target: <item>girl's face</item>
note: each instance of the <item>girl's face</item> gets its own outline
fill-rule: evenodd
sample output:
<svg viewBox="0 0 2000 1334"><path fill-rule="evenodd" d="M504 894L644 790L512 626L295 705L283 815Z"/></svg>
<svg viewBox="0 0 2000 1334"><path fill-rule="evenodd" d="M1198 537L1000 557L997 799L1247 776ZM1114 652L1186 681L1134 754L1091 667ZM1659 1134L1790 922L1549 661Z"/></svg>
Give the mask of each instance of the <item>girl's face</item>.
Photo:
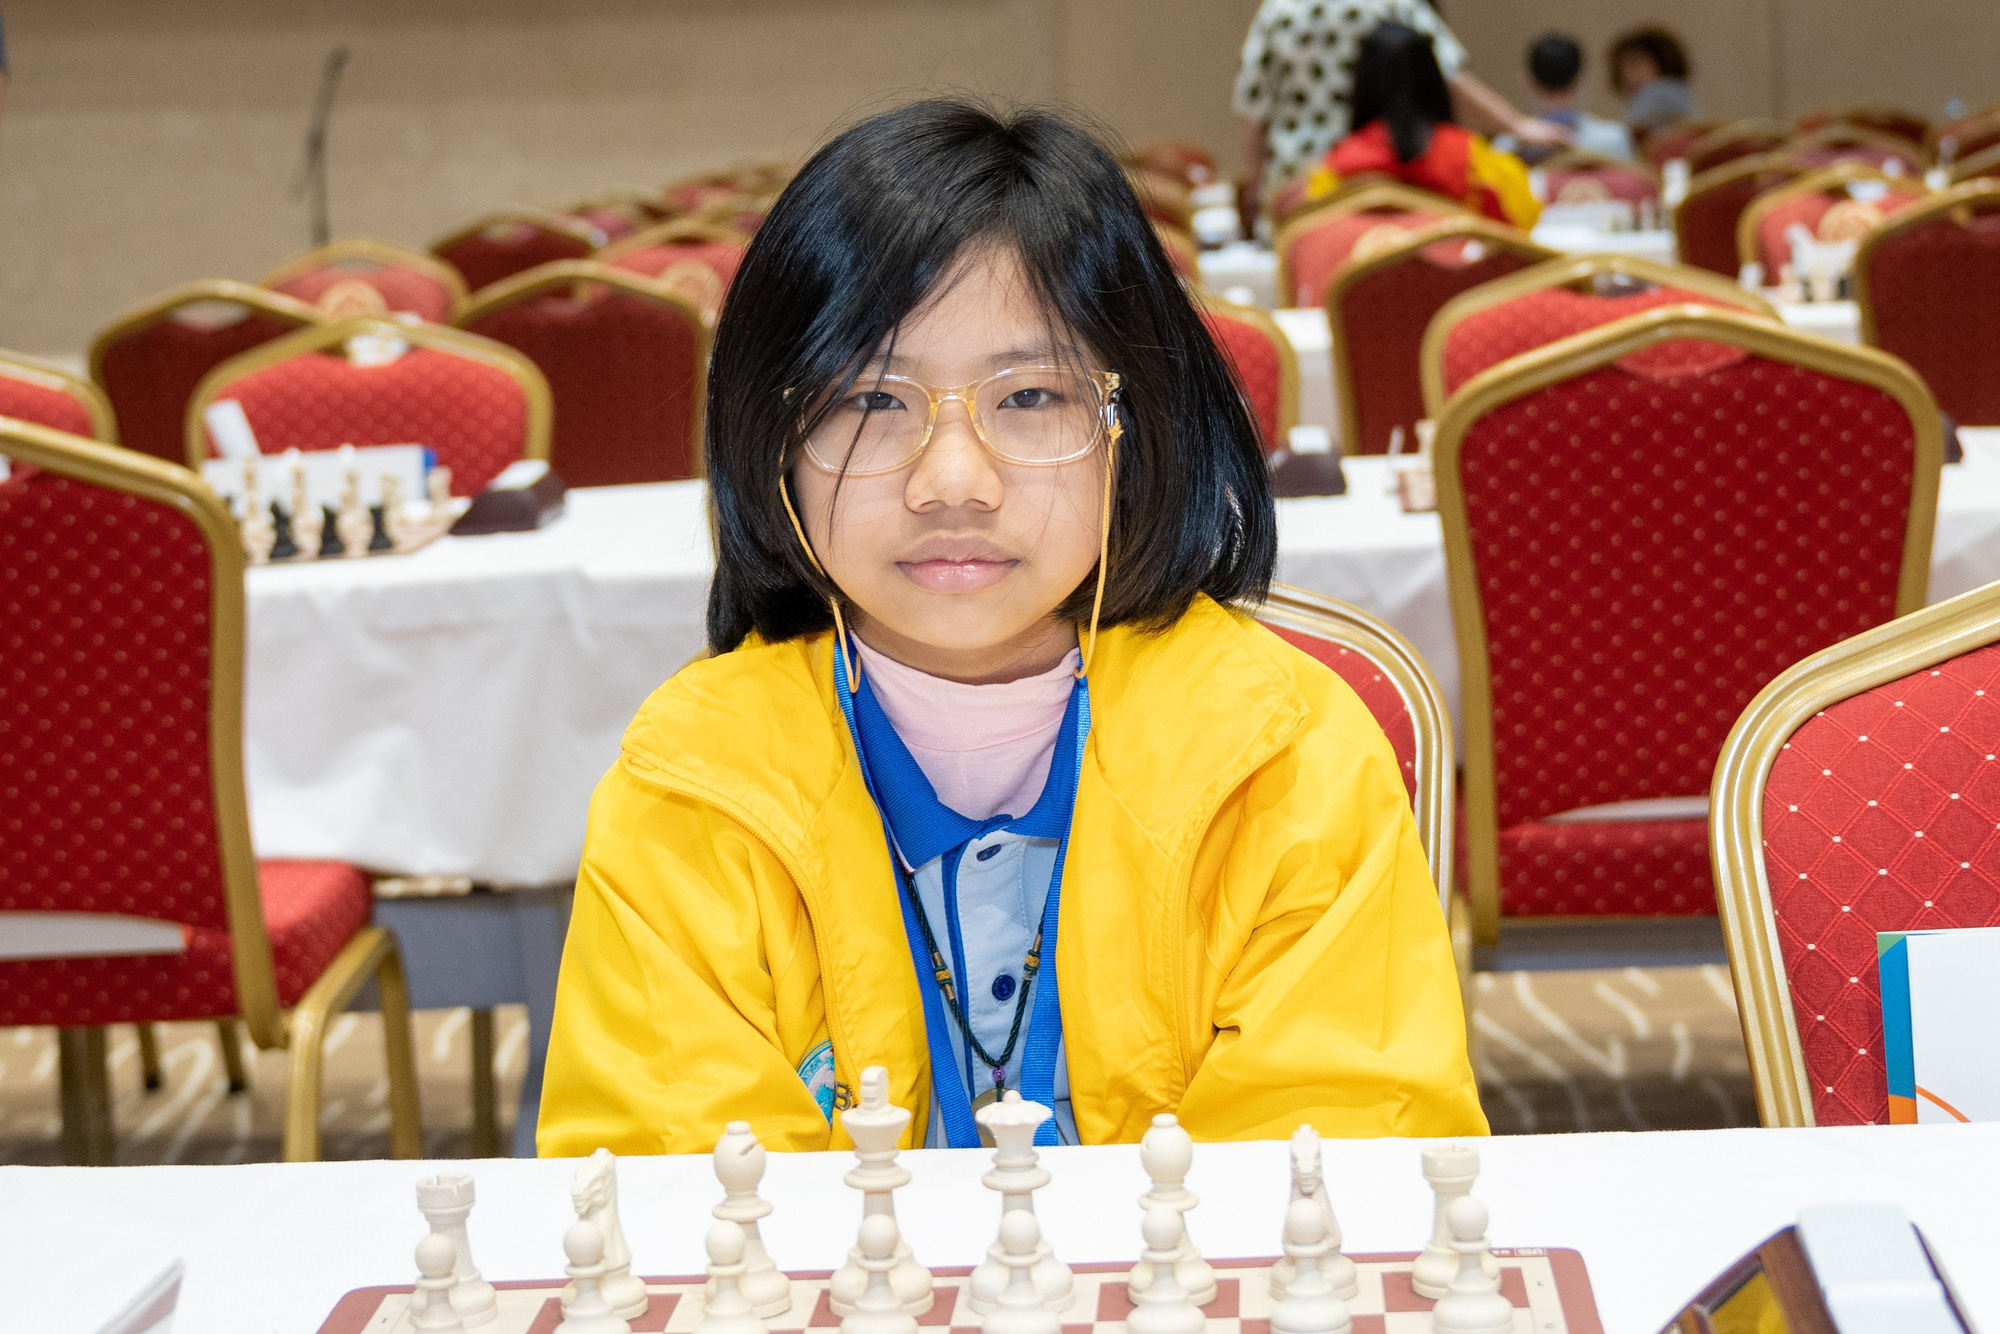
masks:
<svg viewBox="0 0 2000 1334"><path fill-rule="evenodd" d="M1652 57L1643 51L1630 50L1621 55L1619 68L1621 85L1628 96L1660 77L1659 69Z"/></svg>
<svg viewBox="0 0 2000 1334"><path fill-rule="evenodd" d="M802 522L821 563L855 608L855 631L873 648L922 671L962 681L1004 681L1050 668L1077 643L1075 627L1053 613L1092 572L1098 557L1106 453L1102 442L1078 459L1042 467L1003 462L982 446L963 401L943 402L928 446L908 465L886 474L845 476L803 451L791 475ZM1061 351L1012 251L993 247L962 259L931 301L903 322L894 339L893 357L866 365L849 396L873 393L877 374L905 377L940 389L966 385L1011 368L1058 364ZM1038 389L982 409L989 431L1003 412L1032 410L1049 398ZM815 438L825 459L838 465L853 438L826 426ZM923 400L900 394L867 401L922 415Z"/></svg>

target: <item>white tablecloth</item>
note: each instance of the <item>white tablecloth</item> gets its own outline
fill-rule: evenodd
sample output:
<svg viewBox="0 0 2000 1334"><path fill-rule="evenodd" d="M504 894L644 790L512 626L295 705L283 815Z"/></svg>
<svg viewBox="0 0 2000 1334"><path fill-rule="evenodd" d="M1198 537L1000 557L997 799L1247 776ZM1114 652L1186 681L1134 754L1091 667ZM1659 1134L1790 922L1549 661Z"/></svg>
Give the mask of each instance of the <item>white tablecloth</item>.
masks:
<svg viewBox="0 0 2000 1334"><path fill-rule="evenodd" d="M0 1168L0 1271L6 1330L86 1334L175 1256L188 1264L177 1329L190 1334L310 1334L344 1291L413 1280L412 1250L426 1229L412 1202L414 1180L436 1170L471 1170L479 1197L468 1226L477 1263L493 1281L558 1276L572 1162L500 1159L469 1164L365 1163L145 1168ZM1868 1201L1900 1204L1931 1241L1975 1324L2000 1328L2000 1264L1994 1264L1987 1202L2000 1192L2000 1125L1527 1136L1484 1140L1477 1194L1489 1205L1494 1245L1574 1248L1583 1255L1607 1334L1650 1334L1733 1260L1815 1202ZM1037 1203L1046 1237L1070 1263L1131 1261L1139 1249L1136 1197L1147 1185L1133 1146L1044 1150L1054 1178ZM1415 1140L1328 1142L1325 1169L1347 1249L1356 1253L1414 1251L1425 1242L1431 1206ZM1198 1146L1188 1181L1203 1201L1190 1216L1190 1235L1209 1256L1264 1256L1276 1253L1289 1170L1282 1142ZM626 1159L620 1164L621 1215L640 1274L699 1274L707 1210L721 1195L705 1157ZM976 1150L906 1152L915 1182L900 1192L898 1214L919 1261L934 1266L975 1264L994 1235L998 1201L977 1182L991 1155ZM762 1230L785 1269L832 1269L853 1241L859 1205L838 1179L851 1154L771 1155L762 1193L776 1206Z"/></svg>
<svg viewBox="0 0 2000 1334"><path fill-rule="evenodd" d="M1785 302L1773 300L1773 304L1786 324L1803 332L1851 344L1857 344L1861 342L1858 304L1851 300L1839 300L1819 303L1805 302ZM1767 300L1772 294L1765 292Z"/></svg>

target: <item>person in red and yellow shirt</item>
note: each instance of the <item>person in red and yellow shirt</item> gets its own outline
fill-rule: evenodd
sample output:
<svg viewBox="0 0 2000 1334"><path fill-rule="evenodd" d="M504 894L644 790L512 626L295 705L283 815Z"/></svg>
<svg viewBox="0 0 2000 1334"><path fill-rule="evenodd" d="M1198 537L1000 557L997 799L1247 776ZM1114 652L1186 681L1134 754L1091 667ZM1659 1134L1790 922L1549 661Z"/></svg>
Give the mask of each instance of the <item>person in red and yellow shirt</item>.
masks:
<svg viewBox="0 0 2000 1334"><path fill-rule="evenodd" d="M1402 24L1381 24L1363 41L1356 65L1352 131L1331 149L1311 177L1307 199L1325 198L1344 182L1360 176L1383 176L1459 201L1487 217L1526 230L1533 228L1541 209L1530 189L1526 164L1455 123L1450 94L1429 36Z"/></svg>

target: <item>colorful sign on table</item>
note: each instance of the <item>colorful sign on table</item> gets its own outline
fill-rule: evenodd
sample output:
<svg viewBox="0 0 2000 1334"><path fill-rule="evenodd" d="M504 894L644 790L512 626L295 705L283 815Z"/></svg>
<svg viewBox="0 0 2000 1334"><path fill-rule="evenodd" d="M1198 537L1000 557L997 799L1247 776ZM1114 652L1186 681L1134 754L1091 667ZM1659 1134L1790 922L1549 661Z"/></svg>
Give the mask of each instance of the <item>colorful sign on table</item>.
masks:
<svg viewBox="0 0 2000 1334"><path fill-rule="evenodd" d="M2000 1121L2000 1008L2000 927L1877 933L1890 1121L1898 1124Z"/></svg>

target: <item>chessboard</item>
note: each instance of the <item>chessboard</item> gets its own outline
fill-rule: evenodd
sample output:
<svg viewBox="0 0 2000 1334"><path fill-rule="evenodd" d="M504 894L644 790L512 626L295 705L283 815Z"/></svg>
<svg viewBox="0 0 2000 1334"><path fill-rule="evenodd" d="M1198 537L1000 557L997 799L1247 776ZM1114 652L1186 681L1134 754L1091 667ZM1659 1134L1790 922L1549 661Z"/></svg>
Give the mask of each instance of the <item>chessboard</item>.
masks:
<svg viewBox="0 0 2000 1334"><path fill-rule="evenodd" d="M1495 1249L1491 1252L1500 1265L1500 1291L1515 1305L1514 1334L1603 1334L1583 1260L1575 1250ZM1412 1289L1412 1254L1350 1254L1358 1270L1360 1292L1349 1304L1353 1334L1429 1334L1431 1302ZM1270 1297L1264 1272L1274 1261L1270 1259L1214 1260L1218 1293L1205 1309L1208 1334L1269 1334ZM1124 1281L1126 1264L1074 1265L1074 1302L1060 1314L1063 1334L1125 1334L1125 1316L1132 1308ZM318 1334L410 1334L410 1286L365 1288L345 1294L321 1327ZM497 1282L498 1317L476 1328L473 1334L553 1334L561 1320L560 1281ZM647 1312L629 1321L633 1334L692 1334L700 1321L704 1278L645 1278L650 1300ZM830 1310L827 1273L792 1273L792 1309L765 1322L772 1334L837 1328L842 1320ZM916 1322L941 1334L980 1334L981 1320L963 1294L968 1268L935 1269L934 1306Z"/></svg>

